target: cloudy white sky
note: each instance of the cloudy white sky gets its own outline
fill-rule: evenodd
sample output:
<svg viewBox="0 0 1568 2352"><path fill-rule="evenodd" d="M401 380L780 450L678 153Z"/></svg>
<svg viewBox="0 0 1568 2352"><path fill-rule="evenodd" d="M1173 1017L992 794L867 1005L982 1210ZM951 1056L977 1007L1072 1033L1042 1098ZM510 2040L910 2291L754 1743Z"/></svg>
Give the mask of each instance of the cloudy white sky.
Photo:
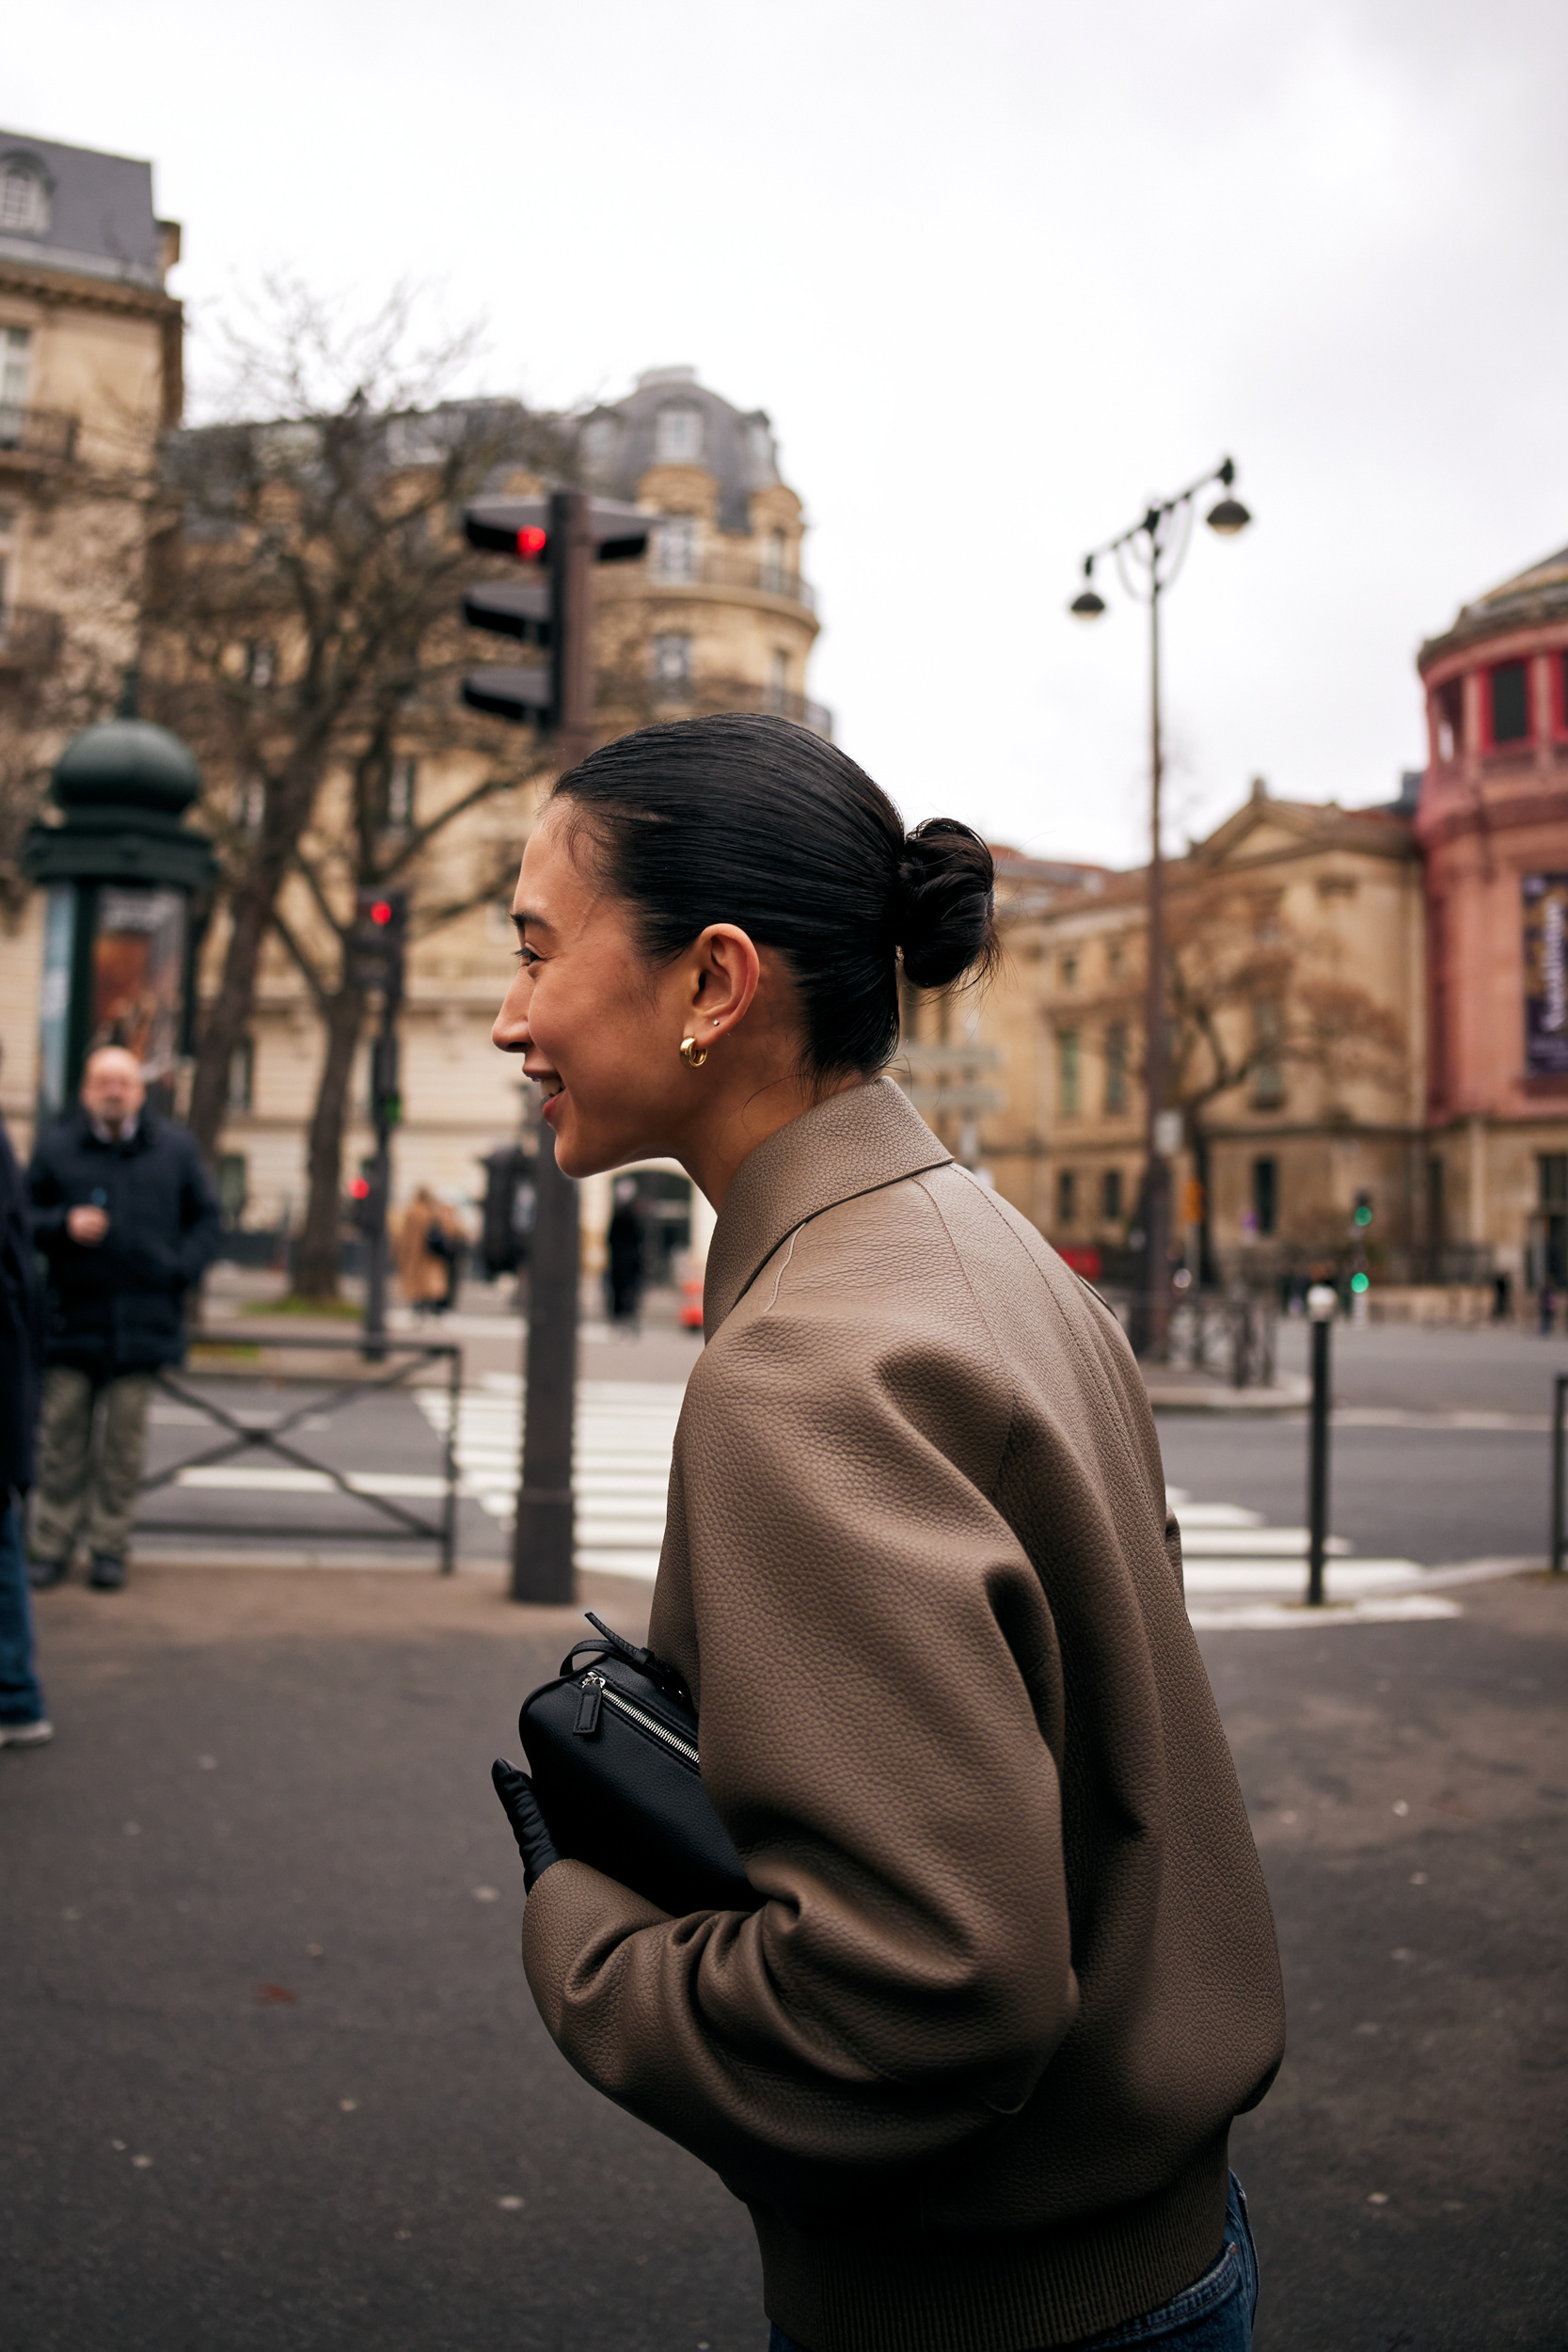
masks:
<svg viewBox="0 0 1568 2352"><path fill-rule="evenodd" d="M1377 802L1423 754L1413 652L1465 599L1568 539L1568 11L1559 0L971 0L962 10L926 0L576 0L576 5L273 0L261 12L185 0L74 0L69 11L24 10L7 27L4 118L19 130L154 159L159 209L184 221L191 373L198 398L222 315L263 272L286 268L361 310L405 278L451 323L483 317L487 345L472 381L554 404L618 393L643 366L688 361L737 404L768 408L813 526L809 555L826 622L811 678L846 744L914 816L946 809L1038 852L1131 862L1140 854L1146 723L1146 628L1122 599L1092 631L1065 617L1082 552L1229 450L1257 527L1235 543L1200 533L1168 612L1173 840L1210 829L1260 772L1280 796Z"/></svg>

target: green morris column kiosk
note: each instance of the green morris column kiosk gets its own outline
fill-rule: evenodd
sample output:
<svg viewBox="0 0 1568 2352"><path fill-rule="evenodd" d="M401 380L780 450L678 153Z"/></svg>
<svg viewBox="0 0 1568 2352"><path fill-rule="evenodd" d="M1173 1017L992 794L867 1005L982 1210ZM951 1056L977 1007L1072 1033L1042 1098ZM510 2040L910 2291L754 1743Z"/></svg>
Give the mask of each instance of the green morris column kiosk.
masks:
<svg viewBox="0 0 1568 2352"><path fill-rule="evenodd" d="M47 892L40 1018L39 1124L57 1117L74 1098L86 1055L103 1044L124 1044L143 1060L153 1106L172 1111L178 1068L190 1050L197 946L218 868L211 841L181 821L200 792L200 771L191 752L173 734L143 720L119 719L87 728L70 744L55 769L51 788L61 820L34 820L24 841L21 870Z"/></svg>

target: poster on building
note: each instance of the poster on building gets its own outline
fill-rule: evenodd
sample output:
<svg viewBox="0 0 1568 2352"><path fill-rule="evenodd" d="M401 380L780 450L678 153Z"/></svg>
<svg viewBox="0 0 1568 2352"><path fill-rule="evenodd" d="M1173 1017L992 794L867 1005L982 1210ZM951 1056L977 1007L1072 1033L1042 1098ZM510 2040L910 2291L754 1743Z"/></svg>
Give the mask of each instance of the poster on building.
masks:
<svg viewBox="0 0 1568 2352"><path fill-rule="evenodd" d="M150 1085L166 1087L171 1082L179 1051L184 950L185 894L169 888L105 887L100 892L92 949L92 994L87 1050L110 1044L125 1046L140 1059Z"/></svg>
<svg viewBox="0 0 1568 2352"><path fill-rule="evenodd" d="M1522 880L1525 1022L1525 1065L1527 1077L1568 1076L1568 873L1527 875Z"/></svg>

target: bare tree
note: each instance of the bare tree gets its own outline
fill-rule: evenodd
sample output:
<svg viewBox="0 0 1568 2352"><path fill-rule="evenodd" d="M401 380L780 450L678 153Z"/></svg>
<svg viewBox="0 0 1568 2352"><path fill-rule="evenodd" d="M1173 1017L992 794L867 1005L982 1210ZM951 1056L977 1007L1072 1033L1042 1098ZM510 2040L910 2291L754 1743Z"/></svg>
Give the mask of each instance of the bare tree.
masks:
<svg viewBox="0 0 1568 2352"><path fill-rule="evenodd" d="M1213 1104L1249 1085L1266 1099L1282 1098L1289 1072L1314 1073L1332 1090L1361 1080L1397 1083L1404 1064L1404 1035L1396 1014L1364 989L1337 976L1338 944L1330 933L1301 932L1285 926L1258 890L1223 876L1197 882L1173 894L1166 923L1166 1000L1170 1024L1167 1104L1180 1110L1202 1198L1200 1280L1214 1279L1210 1221L1211 1176L1207 1115Z"/></svg>
<svg viewBox="0 0 1568 2352"><path fill-rule="evenodd" d="M469 335L418 348L408 296L396 294L363 328L342 330L323 301L293 283L274 287L263 320L233 343L226 421L172 437L148 609L149 704L196 748L210 776L211 817L223 865L226 933L216 992L201 1025L190 1123L211 1155L227 1110L230 1068L251 1015L263 943L274 929L303 973L328 1036L311 1136L311 1198L303 1279L314 1295L333 1289L344 1097L362 1011L344 946L356 883L407 875L434 834L481 800L521 784L540 764L528 739L460 707L455 682L470 656L458 617L461 592L477 568L461 532L463 504L485 487L517 487L570 470L570 434L514 401L452 400L445 394L473 349ZM485 779L392 845L385 819L385 781L400 750L474 749L489 761ZM315 913L314 931L280 912L290 875L300 876ZM323 850L334 791L346 791L348 813L341 848Z"/></svg>

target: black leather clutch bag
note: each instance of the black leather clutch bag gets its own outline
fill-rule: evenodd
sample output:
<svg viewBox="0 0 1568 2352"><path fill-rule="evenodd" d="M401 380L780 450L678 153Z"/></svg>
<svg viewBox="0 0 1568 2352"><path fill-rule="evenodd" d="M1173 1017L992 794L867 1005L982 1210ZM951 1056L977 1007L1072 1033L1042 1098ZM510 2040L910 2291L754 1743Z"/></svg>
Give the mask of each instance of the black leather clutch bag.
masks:
<svg viewBox="0 0 1568 2352"><path fill-rule="evenodd" d="M561 1854L583 1860L677 1916L703 1910L755 1909L761 1900L699 1777L698 1720L680 1675L650 1651L631 1645L586 1612L599 1637L574 1645L555 1679L535 1689L521 1705L519 1729L537 1799Z"/></svg>

